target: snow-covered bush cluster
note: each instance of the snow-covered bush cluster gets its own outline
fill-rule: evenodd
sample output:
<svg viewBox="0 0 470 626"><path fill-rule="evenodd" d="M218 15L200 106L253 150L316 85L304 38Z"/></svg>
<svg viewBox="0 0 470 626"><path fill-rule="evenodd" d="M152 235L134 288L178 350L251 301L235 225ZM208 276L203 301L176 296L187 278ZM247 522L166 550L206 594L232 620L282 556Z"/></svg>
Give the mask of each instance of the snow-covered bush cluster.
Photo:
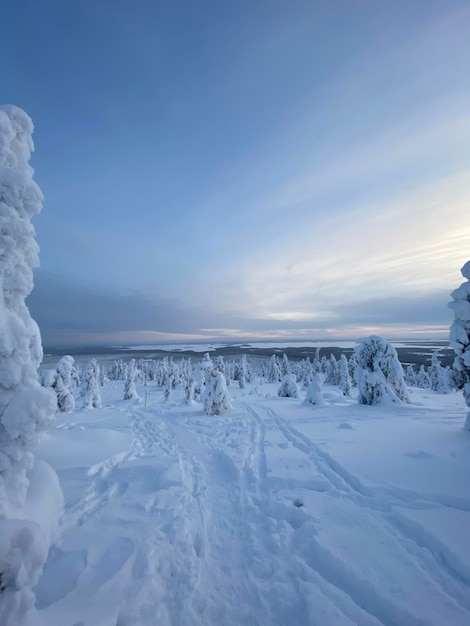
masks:
<svg viewBox="0 0 470 626"><path fill-rule="evenodd" d="M470 408L470 260L461 269L461 274L467 280L451 293L453 300L448 306L453 310L455 318L450 330L450 345L454 350L456 354L454 362L454 368L457 388L462 389L467 406ZM466 429L470 429L470 409L465 424Z"/></svg>
<svg viewBox="0 0 470 626"><path fill-rule="evenodd" d="M38 250L31 218L41 210L42 194L35 182L29 160L33 147L32 136L33 124L27 114L15 106L1 106L0 111L0 395L0 623L4 626L19 626L25 622L34 603L33 587L36 583L47 553L54 516L58 514L55 505L51 507L49 520L45 521L28 506L31 481L41 473L43 479L35 481L36 488L55 495L60 507L60 491L53 470L44 470L44 464L34 464L34 452L42 434L51 423L57 405L56 397L52 391L41 386L38 381L38 367L42 359L42 345L38 327L31 317L25 301L33 286L33 268L38 265ZM42 497L35 492L34 501Z"/></svg>

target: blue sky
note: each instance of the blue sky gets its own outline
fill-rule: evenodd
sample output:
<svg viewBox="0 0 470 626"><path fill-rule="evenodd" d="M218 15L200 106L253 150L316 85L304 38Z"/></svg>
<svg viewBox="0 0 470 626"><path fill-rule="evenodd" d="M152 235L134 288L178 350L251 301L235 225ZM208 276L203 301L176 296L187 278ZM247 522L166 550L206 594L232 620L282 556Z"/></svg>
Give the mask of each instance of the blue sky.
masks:
<svg viewBox="0 0 470 626"><path fill-rule="evenodd" d="M470 76L470 4L466 1L424 0L385 2L375 0L241 1L5 0L0 7L3 101L23 107L35 122L33 167L45 197L44 210L35 222L42 256L29 306L40 326L45 344L154 341L213 337L230 339L355 337L377 331L388 337L445 334L451 320L447 294L460 283L459 269L470 256Z"/></svg>

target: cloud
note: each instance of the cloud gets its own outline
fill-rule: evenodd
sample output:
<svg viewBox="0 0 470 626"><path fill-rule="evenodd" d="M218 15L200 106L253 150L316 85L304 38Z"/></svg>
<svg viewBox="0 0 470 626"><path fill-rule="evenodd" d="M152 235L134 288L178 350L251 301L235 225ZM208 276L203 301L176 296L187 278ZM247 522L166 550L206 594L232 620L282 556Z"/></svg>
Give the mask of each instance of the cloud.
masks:
<svg viewBox="0 0 470 626"><path fill-rule="evenodd" d="M298 338L316 338L324 336L350 337L382 331L390 336L401 336L424 331L444 334L450 323L450 313L446 307L449 297L446 292L438 292L422 296L405 296L364 299L345 305L324 307L318 302L315 314L293 315L286 311L283 315L253 316L248 313L222 313L209 308L190 308L180 301L151 298L137 291L120 293L107 291L75 283L65 276L38 271L35 288L28 300L32 315L39 324L45 345L87 343L132 343L213 339Z"/></svg>
<svg viewBox="0 0 470 626"><path fill-rule="evenodd" d="M34 318L40 327L45 342L59 340L66 341L68 337L78 337L82 334L112 335L118 333L149 331L165 333L192 333L206 321L208 316L202 308L198 309L185 306L175 299L173 300L148 296L136 290L125 289L121 292L95 287L78 282L65 275L38 270L35 275L35 286L28 300L28 305Z"/></svg>

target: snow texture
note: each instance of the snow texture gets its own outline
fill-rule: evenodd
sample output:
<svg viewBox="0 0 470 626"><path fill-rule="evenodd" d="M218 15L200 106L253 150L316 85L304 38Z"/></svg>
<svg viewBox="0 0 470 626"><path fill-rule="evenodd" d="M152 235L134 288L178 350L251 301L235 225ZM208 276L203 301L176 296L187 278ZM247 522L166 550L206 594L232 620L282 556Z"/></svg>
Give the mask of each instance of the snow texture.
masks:
<svg viewBox="0 0 470 626"><path fill-rule="evenodd" d="M184 385L175 389L169 402L163 400L163 386L147 382L147 406L123 400L124 380L112 381L102 389L103 408L58 415L58 428L46 437L38 452L59 470L66 497L66 509L36 589L38 626L295 626L302 625L341 626L467 626L470 622L470 550L467 539L470 519L468 480L470 469L470 440L459 426L467 409L460 393L439 394L431 390L411 389L413 404L399 403L367 407L358 404L355 387L348 398L330 384L323 385L328 404L319 408L313 420L311 406L277 396L278 383L261 383L256 373L256 385L248 382L245 389L231 387L231 410L228 415L207 417L201 404L184 405ZM145 387L136 382L140 396Z"/></svg>
<svg viewBox="0 0 470 626"><path fill-rule="evenodd" d="M51 390L40 386L37 371L42 358L41 338L36 324L31 317L25 301L33 286L33 268L38 265L38 247L34 239L35 231L30 219L41 210L42 194L35 182L29 160L33 147L32 136L33 124L27 114L17 107L10 105L0 107L0 582L0 623L4 626L20 626L27 619L34 602L34 594L32 590L46 557L53 522L42 528L31 499L32 494L28 470L34 470L34 452L44 431L51 423L56 407L56 399ZM57 489L51 473L48 480L40 482L40 492ZM42 499L36 492L34 500L39 503Z"/></svg>

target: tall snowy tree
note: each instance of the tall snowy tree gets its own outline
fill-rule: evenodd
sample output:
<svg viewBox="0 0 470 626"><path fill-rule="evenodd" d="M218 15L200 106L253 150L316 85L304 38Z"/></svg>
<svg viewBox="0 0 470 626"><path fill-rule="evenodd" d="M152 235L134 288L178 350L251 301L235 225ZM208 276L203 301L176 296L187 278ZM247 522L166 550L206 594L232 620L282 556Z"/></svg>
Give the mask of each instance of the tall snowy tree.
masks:
<svg viewBox="0 0 470 626"><path fill-rule="evenodd" d="M56 406L56 398L51 390L40 386L38 379L38 367L42 359L42 348L39 330L24 301L33 288L33 268L38 265L38 250L31 218L41 210L43 195L33 179L33 171L28 162L33 148L31 119L20 109L14 106L1 106L0 111L0 405L0 579L0 625L5 626L20 626L25 623L34 604L34 588L47 555L50 530L46 529L38 514L34 520L26 510L30 482L28 472L38 472L39 465L34 463L34 452L42 434L51 423ZM41 482L45 492L55 491L60 495L57 480L49 467L49 480ZM48 501L48 495L36 493L34 497Z"/></svg>
<svg viewBox="0 0 470 626"><path fill-rule="evenodd" d="M454 311L454 321L451 326L450 331L450 345L453 349L456 355L454 362L455 378L458 388L463 390L463 394L467 405L470 408L470 260L461 269L461 274L467 280L451 293L453 300L448 306ZM470 409L466 418L465 427L470 430Z"/></svg>

